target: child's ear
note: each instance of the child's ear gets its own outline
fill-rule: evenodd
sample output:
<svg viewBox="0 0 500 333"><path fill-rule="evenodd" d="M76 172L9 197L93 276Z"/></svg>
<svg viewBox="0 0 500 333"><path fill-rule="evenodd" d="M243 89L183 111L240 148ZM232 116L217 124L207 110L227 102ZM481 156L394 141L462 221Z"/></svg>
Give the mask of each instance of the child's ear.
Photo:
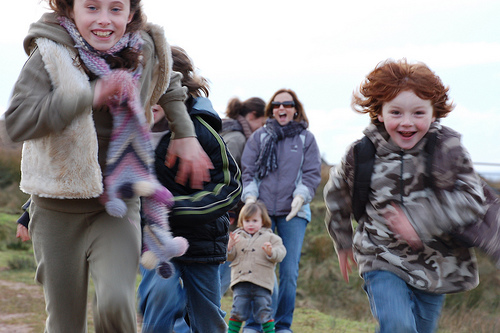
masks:
<svg viewBox="0 0 500 333"><path fill-rule="evenodd" d="M381 114L377 115L377 117L379 121L379 122L383 123L384 122L383 117L383 116L384 115Z"/></svg>
<svg viewBox="0 0 500 333"><path fill-rule="evenodd" d="M131 12L128 19L127 24L129 24L132 20L135 13L136 12Z"/></svg>

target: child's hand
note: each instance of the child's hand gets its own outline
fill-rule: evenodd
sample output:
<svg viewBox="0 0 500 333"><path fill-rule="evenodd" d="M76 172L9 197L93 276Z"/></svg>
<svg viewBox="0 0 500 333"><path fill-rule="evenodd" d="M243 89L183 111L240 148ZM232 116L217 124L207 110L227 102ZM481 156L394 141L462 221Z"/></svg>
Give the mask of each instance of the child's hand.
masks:
<svg viewBox="0 0 500 333"><path fill-rule="evenodd" d="M21 239L23 242L26 241L30 240L30 237L28 229L23 225L22 224L18 224L17 227L16 237Z"/></svg>
<svg viewBox="0 0 500 333"><path fill-rule="evenodd" d="M399 206L394 203L391 203L391 206L384 215L387 221L387 223L392 232L397 236L395 237L400 237L404 240L415 250L423 249L423 244L420 238L411 224L407 217Z"/></svg>
<svg viewBox="0 0 500 333"><path fill-rule="evenodd" d="M347 249L343 250L339 250L337 254L338 256L339 264L342 276L347 283L349 282L349 275L352 271L351 264L350 265L349 260L356 266L358 265L357 264L354 259L352 249Z"/></svg>
<svg viewBox="0 0 500 333"><path fill-rule="evenodd" d="M271 243L269 242L265 242L262 247L262 248L269 257L273 256L272 255L272 251L273 247Z"/></svg>
<svg viewBox="0 0 500 333"><path fill-rule="evenodd" d="M179 168L175 180L179 184L185 185L189 177L191 181L190 184L191 188L198 189L203 189L203 182L210 182L210 174L209 170L214 168L211 161L199 143L196 137L187 137L185 138L171 140L168 148L165 165L170 168L175 164L177 158L180 158Z"/></svg>
<svg viewBox="0 0 500 333"><path fill-rule="evenodd" d="M115 97L121 96L127 88L127 84L131 84L127 78L121 75L111 76L109 75L102 78L97 79L94 90L93 106L96 107L107 104L108 101Z"/></svg>
<svg viewBox="0 0 500 333"><path fill-rule="evenodd" d="M228 252L232 252L231 251L233 247L239 240L239 235L232 232L229 233L228 251Z"/></svg>

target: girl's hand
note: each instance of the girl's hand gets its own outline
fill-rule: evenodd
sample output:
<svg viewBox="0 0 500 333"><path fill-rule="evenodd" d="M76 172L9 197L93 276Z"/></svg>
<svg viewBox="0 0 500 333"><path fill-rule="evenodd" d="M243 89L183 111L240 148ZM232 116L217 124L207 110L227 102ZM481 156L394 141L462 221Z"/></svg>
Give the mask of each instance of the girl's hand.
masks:
<svg viewBox="0 0 500 333"><path fill-rule="evenodd" d="M271 243L269 242L265 242L262 247L262 248L265 252L267 255L267 256L271 257L272 255L272 251L273 247Z"/></svg>
<svg viewBox="0 0 500 333"><path fill-rule="evenodd" d="M28 229L23 225L22 224L18 224L17 227L16 237L21 239L24 242L30 240L30 237Z"/></svg>
<svg viewBox="0 0 500 333"><path fill-rule="evenodd" d="M384 215L386 219L389 228L396 236L401 238L407 242L413 250L418 250L423 248L423 244L420 238L411 224L407 217L399 206L394 203L391 203L391 206Z"/></svg>
<svg viewBox="0 0 500 333"><path fill-rule="evenodd" d="M179 184L185 185L188 179L190 179L190 187L196 189L203 189L203 184L210 181L210 174L209 170L214 168L211 161L199 143L196 137L187 137L185 138L171 140L167 153L165 165L170 168L175 164L177 158L180 158L179 168L175 180Z"/></svg>
<svg viewBox="0 0 500 333"><path fill-rule="evenodd" d="M347 283L349 282L349 275L352 271L351 264L349 263L349 259L356 267L357 265L353 257L353 253L352 249L346 249L342 250L339 250L337 254L338 256L339 264L342 276Z"/></svg>
<svg viewBox="0 0 500 333"><path fill-rule="evenodd" d="M108 101L115 98L118 100L114 101L120 103L120 101L116 98L124 96L130 96L135 93L137 88L133 81L132 77L127 71L123 70L114 70L112 73L101 78L97 79L94 90L93 106L96 107L107 104Z"/></svg>
<svg viewBox="0 0 500 333"><path fill-rule="evenodd" d="M239 240L239 235L232 232L229 233L228 251L228 252L232 252L231 251L233 247Z"/></svg>

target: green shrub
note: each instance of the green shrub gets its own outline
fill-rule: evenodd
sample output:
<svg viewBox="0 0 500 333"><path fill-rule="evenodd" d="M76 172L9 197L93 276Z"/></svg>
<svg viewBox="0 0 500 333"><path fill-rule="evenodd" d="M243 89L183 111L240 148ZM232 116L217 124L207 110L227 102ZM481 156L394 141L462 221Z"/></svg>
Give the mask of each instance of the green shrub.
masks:
<svg viewBox="0 0 500 333"><path fill-rule="evenodd" d="M16 150L10 149L0 148L0 188L4 188L10 185L15 182L19 183L20 179L20 165L21 157L20 150Z"/></svg>
<svg viewBox="0 0 500 333"><path fill-rule="evenodd" d="M36 269L36 265L33 257L31 256L23 256L17 255L19 256L15 256L7 262L9 269L14 270L32 270Z"/></svg>

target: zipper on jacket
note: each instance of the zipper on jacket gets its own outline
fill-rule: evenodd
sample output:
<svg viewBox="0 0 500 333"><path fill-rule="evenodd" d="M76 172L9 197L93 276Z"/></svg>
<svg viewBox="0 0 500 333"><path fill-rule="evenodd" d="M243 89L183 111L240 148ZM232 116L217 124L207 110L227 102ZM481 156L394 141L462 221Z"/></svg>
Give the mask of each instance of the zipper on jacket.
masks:
<svg viewBox="0 0 500 333"><path fill-rule="evenodd" d="M404 205L404 181L403 177L404 167L404 150L401 150L400 153L400 162L401 160L400 167L400 178L399 176L400 182L400 193L401 205Z"/></svg>

